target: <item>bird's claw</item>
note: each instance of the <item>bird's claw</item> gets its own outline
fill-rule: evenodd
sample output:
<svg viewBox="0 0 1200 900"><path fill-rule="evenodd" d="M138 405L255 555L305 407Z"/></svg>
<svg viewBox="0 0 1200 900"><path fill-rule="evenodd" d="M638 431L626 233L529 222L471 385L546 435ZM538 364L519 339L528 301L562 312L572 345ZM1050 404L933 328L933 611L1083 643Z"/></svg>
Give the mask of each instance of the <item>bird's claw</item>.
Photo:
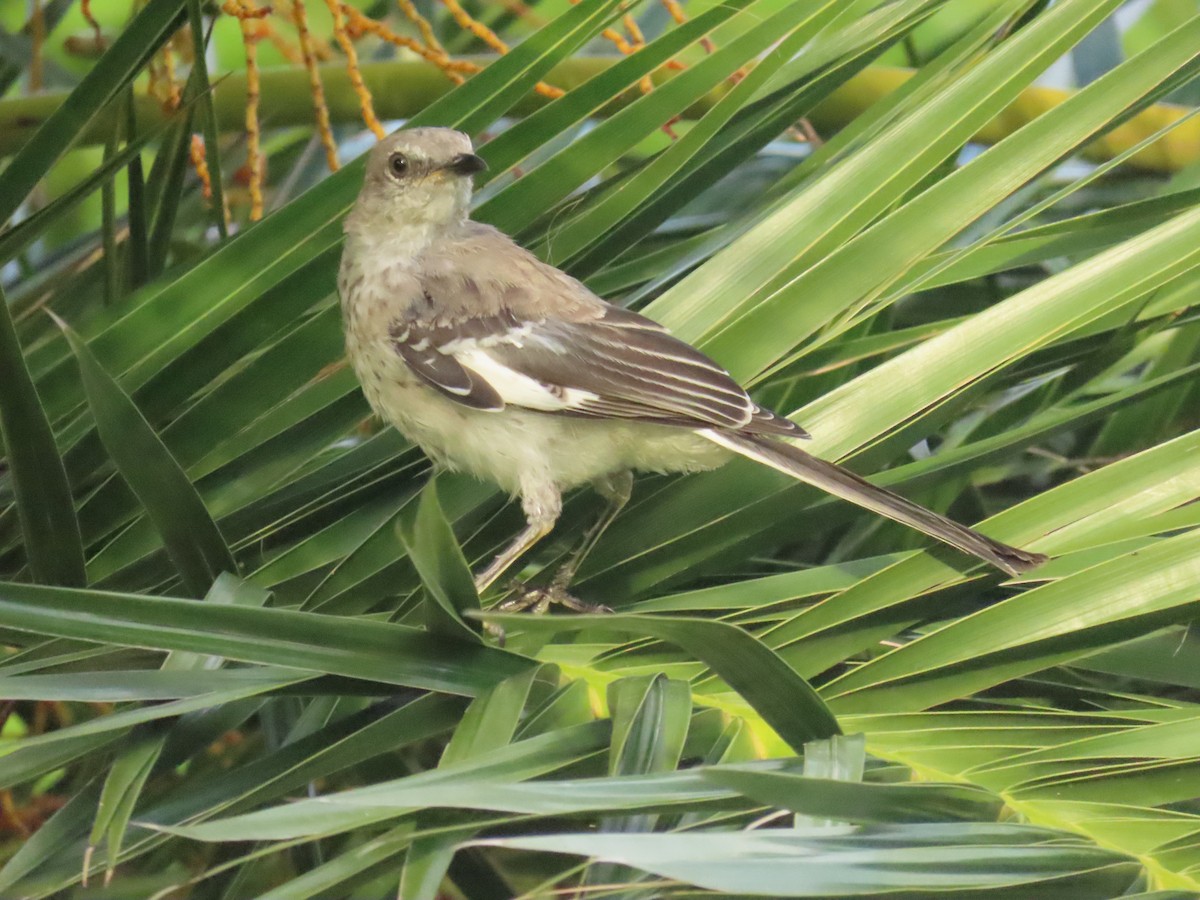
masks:
<svg viewBox="0 0 1200 900"><path fill-rule="evenodd" d="M509 585L511 592L510 596L496 605L494 609L501 612L528 612L534 615L543 615L554 605L562 606L575 612L587 614L602 614L614 612L610 607L581 600L569 593L564 585L554 582L544 587L532 586L514 579ZM502 647L505 639L505 630L498 624L489 622L485 626L486 630L496 638Z"/></svg>
<svg viewBox="0 0 1200 900"><path fill-rule="evenodd" d="M529 611L535 614L545 614L552 605L558 605L579 613L609 613L613 611L610 607L581 600L569 593L566 586L556 581L544 587L532 586L514 579L510 584L511 596L497 605L497 609L507 612Z"/></svg>

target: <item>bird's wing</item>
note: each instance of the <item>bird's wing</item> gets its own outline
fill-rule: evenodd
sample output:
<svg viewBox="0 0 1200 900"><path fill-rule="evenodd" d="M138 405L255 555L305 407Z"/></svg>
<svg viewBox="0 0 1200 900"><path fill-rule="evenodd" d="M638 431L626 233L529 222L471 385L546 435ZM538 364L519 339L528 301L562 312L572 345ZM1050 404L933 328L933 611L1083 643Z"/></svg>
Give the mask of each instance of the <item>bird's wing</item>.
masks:
<svg viewBox="0 0 1200 900"><path fill-rule="evenodd" d="M420 378L450 398L478 409L497 410L510 406L565 416L634 419L664 424L800 437L805 434L798 426L759 407L723 369L694 348L670 335L663 327L640 315L596 301L563 317L520 315L507 307L488 315L463 314L397 321L390 334L397 352Z"/></svg>
<svg viewBox="0 0 1200 900"><path fill-rule="evenodd" d="M484 328L504 329L504 325L499 321L491 322L480 318L457 320L400 320L390 325L389 336L392 346L411 371L427 384L459 403L476 409L496 411L504 409L507 401L484 377L466 367L452 350L447 350L447 346L458 340L469 340L472 332L482 332Z"/></svg>

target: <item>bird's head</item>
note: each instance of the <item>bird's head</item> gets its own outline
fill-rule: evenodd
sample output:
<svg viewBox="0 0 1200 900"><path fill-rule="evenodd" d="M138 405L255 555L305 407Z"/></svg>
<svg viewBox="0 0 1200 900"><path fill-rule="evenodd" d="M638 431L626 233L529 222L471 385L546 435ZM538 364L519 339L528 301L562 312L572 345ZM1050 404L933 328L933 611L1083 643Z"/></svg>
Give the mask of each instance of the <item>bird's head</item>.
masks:
<svg viewBox="0 0 1200 900"><path fill-rule="evenodd" d="M414 225L436 226L453 224L465 218L469 210L473 175L486 169L484 161L474 153L470 137L453 129L428 127L400 130L383 139L369 153L363 187L356 204L355 215L365 214L379 226Z"/></svg>

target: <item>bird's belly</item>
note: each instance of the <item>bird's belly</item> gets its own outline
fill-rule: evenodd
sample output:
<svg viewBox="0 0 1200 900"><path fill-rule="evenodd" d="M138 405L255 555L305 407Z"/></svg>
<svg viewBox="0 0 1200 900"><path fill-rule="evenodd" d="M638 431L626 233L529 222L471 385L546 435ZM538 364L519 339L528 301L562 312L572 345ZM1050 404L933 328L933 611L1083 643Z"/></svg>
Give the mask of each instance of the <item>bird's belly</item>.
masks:
<svg viewBox="0 0 1200 900"><path fill-rule="evenodd" d="M563 491L611 473L628 470L663 472L694 471L714 468L726 462L732 454L687 429L622 420L600 420L560 416L510 407L494 413L463 406L417 380L393 353L367 360L363 354L350 354L369 403L381 417L392 424L442 466L493 482L511 494L519 493L523 483L550 481Z"/></svg>

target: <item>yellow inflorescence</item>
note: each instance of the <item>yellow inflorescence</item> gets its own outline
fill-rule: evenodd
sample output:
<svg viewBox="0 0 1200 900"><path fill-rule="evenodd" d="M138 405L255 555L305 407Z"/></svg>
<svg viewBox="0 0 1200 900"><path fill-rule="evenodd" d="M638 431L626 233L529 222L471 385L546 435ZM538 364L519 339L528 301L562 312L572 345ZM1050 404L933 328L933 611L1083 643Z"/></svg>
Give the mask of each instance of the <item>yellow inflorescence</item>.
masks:
<svg viewBox="0 0 1200 900"><path fill-rule="evenodd" d="M509 49L508 45L488 27L474 19L461 5L457 0L440 0L460 28L471 33L486 44L497 53L506 54Z"/></svg>
<svg viewBox="0 0 1200 900"><path fill-rule="evenodd" d="M162 71L164 83L163 91L164 95L163 100L164 106L169 110L178 109L182 104L182 93L178 77L175 56L170 41L163 45L161 52L162 64Z"/></svg>
<svg viewBox="0 0 1200 900"><path fill-rule="evenodd" d="M29 68L29 88L31 92L40 91L43 85L43 54L45 45L46 31L45 16L41 0L35 0L30 20L31 56Z"/></svg>
<svg viewBox="0 0 1200 900"><path fill-rule="evenodd" d="M254 0L223 0L221 10L238 19L245 51L247 75L245 124L249 159L236 177L248 186L251 221L263 215L263 166L259 117L260 83L257 43L268 39L286 60L304 66L308 76L317 130L329 169L337 170L339 162L325 91L317 64L331 57L331 46L311 32L305 0L269 0L270 6L256 6ZM438 67L449 80L458 85L482 67L471 61L453 59L437 36L432 24L410 0L396 0L399 11L416 32L416 37L397 33L384 22L372 18L342 0L324 0L333 21L334 38L343 55L351 86L358 98L363 122L379 139L385 135L360 69L355 42L368 35L413 53ZM180 103L179 82L175 74L175 60L169 44L151 65L151 90L166 106L174 109ZM501 55L507 53L510 46L492 30L470 14L458 0L439 0L455 24ZM621 29L607 28L601 34L623 54L632 54L647 44L635 19L627 13L621 18ZM189 154L206 199L212 194L206 151L203 142L195 137ZM537 15L520 0L497 0L505 9L534 25L539 24ZM677 23L688 21L678 0L659 0ZM536 93L552 99L563 96L563 89L543 82L535 86ZM82 10L100 42L100 29L90 12L90 0L82 0ZM271 16L295 31L294 42L278 32ZM654 86L649 74L638 82L641 90L648 93ZM665 67L677 70L685 68L683 63L671 59ZM700 42L711 52L713 44L706 38Z"/></svg>
<svg viewBox="0 0 1200 900"><path fill-rule="evenodd" d="M255 7L250 0L225 0L221 9L239 19L245 52L247 75L245 126L247 134L247 181L250 198L250 220L255 221L261 219L263 212L262 184L263 180L263 162L260 148L261 140L258 116L260 97L259 71L257 61L257 43L265 36L265 32L259 28L260 20L271 14L271 9Z"/></svg>
<svg viewBox="0 0 1200 900"><path fill-rule="evenodd" d="M672 18L677 24L682 25L688 21L686 14L683 9L678 0L661 0L662 4ZM716 46L707 36L700 39L700 43L708 53L715 52Z"/></svg>
<svg viewBox="0 0 1200 900"><path fill-rule="evenodd" d="M262 19L260 25L262 36L270 42L283 57L291 63L297 65L303 64L303 54L299 47L283 36L274 26L270 19Z"/></svg>
<svg viewBox="0 0 1200 900"><path fill-rule="evenodd" d="M317 67L317 53L312 36L307 24L307 13L303 0L294 0L290 9L292 20L296 29L304 65L308 73L318 133L325 151L327 164L331 171L336 171L339 167L336 144L332 132L328 107L325 100L324 89Z"/></svg>
<svg viewBox="0 0 1200 900"><path fill-rule="evenodd" d="M103 46L104 40L102 30L91 9L91 0L81 0L81 14L85 20L93 30L95 41L98 46Z"/></svg>
<svg viewBox="0 0 1200 900"><path fill-rule="evenodd" d="M448 78L458 84L464 82L463 72L474 73L482 68L474 63L453 61L444 51L438 52L420 41L390 31L384 24L365 15L350 6L345 9L349 15L348 31L352 39L365 34L372 34L394 45L414 52L440 68Z"/></svg>
<svg viewBox="0 0 1200 900"><path fill-rule="evenodd" d="M357 51L347 31L345 23L345 12L350 8L336 0L324 0L333 18L333 25L335 37L347 58L346 64L352 87L359 99L363 120L378 139L382 139L387 133L375 115L371 95L363 81L358 62Z"/></svg>
<svg viewBox="0 0 1200 900"><path fill-rule="evenodd" d="M189 152L190 161L200 181L203 199L207 201L212 200L212 183L207 161L206 147L203 138L198 134L192 134Z"/></svg>
<svg viewBox="0 0 1200 900"><path fill-rule="evenodd" d="M436 36L430 23L416 8L410 0L398 0L398 6L408 21L416 27L423 43L428 50L443 57L449 58L443 46Z"/></svg>

